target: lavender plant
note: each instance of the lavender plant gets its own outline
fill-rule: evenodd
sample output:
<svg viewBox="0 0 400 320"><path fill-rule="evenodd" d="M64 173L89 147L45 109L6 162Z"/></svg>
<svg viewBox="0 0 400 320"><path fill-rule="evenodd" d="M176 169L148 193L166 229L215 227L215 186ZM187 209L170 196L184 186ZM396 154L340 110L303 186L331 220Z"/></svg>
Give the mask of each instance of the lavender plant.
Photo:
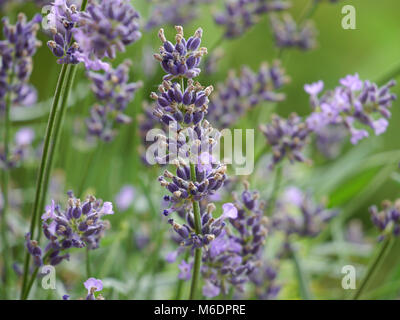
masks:
<svg viewBox="0 0 400 320"><path fill-rule="evenodd" d="M142 86L142 81L129 83L129 68L131 65L131 61L127 60L114 69L110 69L101 74L91 71L87 74L92 83L91 87L101 105L97 104L93 106L90 112L90 117L86 121L89 135L96 136L102 140L109 141L113 139L116 133L114 128L114 124L130 124L131 118L123 113L129 103L133 100L135 92Z"/></svg>

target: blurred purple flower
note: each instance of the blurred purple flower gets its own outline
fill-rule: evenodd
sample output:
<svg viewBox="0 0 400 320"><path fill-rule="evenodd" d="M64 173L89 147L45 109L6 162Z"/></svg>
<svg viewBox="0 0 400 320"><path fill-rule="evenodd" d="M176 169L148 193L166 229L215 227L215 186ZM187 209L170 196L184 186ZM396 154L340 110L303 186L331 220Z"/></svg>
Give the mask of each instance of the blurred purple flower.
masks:
<svg viewBox="0 0 400 320"><path fill-rule="evenodd" d="M128 209L131 205L133 202L135 195L135 188L131 185L124 185L116 196L115 201L117 206L120 211L124 211Z"/></svg>

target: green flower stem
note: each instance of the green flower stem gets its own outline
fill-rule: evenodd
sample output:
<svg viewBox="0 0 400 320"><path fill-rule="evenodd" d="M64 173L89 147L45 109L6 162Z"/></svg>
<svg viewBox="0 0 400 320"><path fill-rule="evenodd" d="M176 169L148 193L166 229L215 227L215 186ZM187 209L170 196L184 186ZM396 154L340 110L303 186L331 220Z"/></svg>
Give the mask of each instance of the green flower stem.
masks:
<svg viewBox="0 0 400 320"><path fill-rule="evenodd" d="M274 210L276 206L277 197L278 195L282 179L282 173L283 169L281 164L277 164L279 165L276 167L275 178L273 184L273 188L270 195L269 199L266 213L268 217L269 216L272 215Z"/></svg>
<svg viewBox="0 0 400 320"><path fill-rule="evenodd" d="M11 121L10 120L10 111L12 100L12 92L8 92L5 103L4 124L4 145L5 167L2 173L2 182L3 204L2 212L1 217L1 223L2 243L3 241L2 250L3 260L5 265L3 278L4 280L3 284L4 294L5 298L7 296L8 288L9 281L13 274L12 265L13 258L12 257L12 251L9 244L8 240L7 231L7 217L6 217L9 205L9 194L8 196L9 183L10 171L8 167L9 154L10 134ZM11 72L9 79L9 83L11 86L14 78L14 72Z"/></svg>
<svg viewBox="0 0 400 320"><path fill-rule="evenodd" d="M22 294L21 300L25 300L28 298L29 294L30 291L35 280L37 276L38 270L39 272L39 266L35 267L34 272L33 272L31 277L28 283L27 284L27 289L23 295ZM46 254L43 259L43 263L45 263L45 262L52 252L52 250L49 250Z"/></svg>
<svg viewBox="0 0 400 320"><path fill-rule="evenodd" d="M45 136L44 143L37 181L35 197L34 202L31 219L30 230L31 237L33 238L37 220L38 213L43 191L44 183L45 171L47 166L46 162L47 162L48 155L52 138L57 110L59 104L60 98L64 91L65 85L65 81L68 69L68 65L63 65L61 70L57 84L55 93L49 117ZM25 258L24 267L23 281L21 293L21 298L23 297L26 288L29 266L30 259L30 255L27 251Z"/></svg>
<svg viewBox="0 0 400 320"><path fill-rule="evenodd" d="M175 298L175 300L181 300L182 293L183 289L183 286L185 282L185 280L179 279L177 283L177 288ZM186 261L188 260L190 255L190 251L188 249L185 255L184 260Z"/></svg>
<svg viewBox="0 0 400 320"><path fill-rule="evenodd" d="M57 84L55 93L48 121L44 142L43 152L39 169L35 198L31 219L30 232L31 236L34 237L34 233L39 214L38 212L43 208L45 199L46 197L54 153L59 139L59 135L63 121L69 93L75 76L77 65L67 65L63 64L61 70ZM23 281L21 293L21 298L28 295L31 287L26 287L29 269L30 255L27 251L25 258L24 267ZM85 11L88 0L83 0L82 4L81 11ZM62 103L59 111L57 110L61 99ZM38 228L38 237L40 237L40 228Z"/></svg>
<svg viewBox="0 0 400 320"><path fill-rule="evenodd" d="M194 263L190 293L189 300L193 300L195 297L200 276L200 270L202 255L202 248L196 248L195 251ZM201 224L200 207L198 202L193 200L192 202L193 206L194 218L195 230L196 234L201 234ZM190 168L192 182L196 180L195 164L190 163Z"/></svg>
<svg viewBox="0 0 400 320"><path fill-rule="evenodd" d="M353 296L351 300L357 300L361 297L367 286L371 280L374 276L381 265L386 255L390 250L394 242L393 236L389 235L385 239L381 245L374 258L371 262L367 270L366 274L361 283L358 289Z"/></svg>
<svg viewBox="0 0 400 320"><path fill-rule="evenodd" d="M69 95L74 81L77 69L77 65L69 65L68 68L65 88L64 93L62 97L61 104L60 108L57 110L53 136L51 148L50 148L47 161L47 167L44 173L43 184L44 185L40 201L39 210L43 210L45 204L51 173L53 167L55 156L59 142L64 120L65 118ZM41 233L40 230L40 215L38 215L38 219L37 223L38 229L38 234L37 239L40 240Z"/></svg>
<svg viewBox="0 0 400 320"><path fill-rule="evenodd" d="M87 278L91 278L90 277L92 273L91 272L91 268L89 247L84 248L86 249L86 272Z"/></svg>
<svg viewBox="0 0 400 320"><path fill-rule="evenodd" d="M312 299L310 291L308 285L308 278L306 274L303 269L301 262L296 251L296 250L292 249L290 254L293 262L298 280L300 289L300 294L303 300L308 300Z"/></svg>

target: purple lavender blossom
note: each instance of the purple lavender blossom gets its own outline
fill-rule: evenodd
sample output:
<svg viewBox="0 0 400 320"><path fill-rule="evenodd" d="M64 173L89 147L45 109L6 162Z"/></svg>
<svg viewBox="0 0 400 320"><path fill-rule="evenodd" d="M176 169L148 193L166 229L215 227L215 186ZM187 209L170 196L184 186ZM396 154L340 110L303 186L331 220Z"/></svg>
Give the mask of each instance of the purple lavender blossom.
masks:
<svg viewBox="0 0 400 320"><path fill-rule="evenodd" d="M240 36L252 26L253 26L262 14L268 13L276 11L281 11L287 9L289 6L288 2L281 0L234 0L225 2L225 10L214 15L214 19L216 24L224 26L225 30L224 35L227 38L234 38Z"/></svg>
<svg viewBox="0 0 400 320"><path fill-rule="evenodd" d="M256 293L258 298L264 300L270 300L275 299L281 290L282 286L278 283L277 279L279 268L276 263L264 263L261 267L256 269L255 271L250 274L250 279L256 287Z"/></svg>
<svg viewBox="0 0 400 320"><path fill-rule="evenodd" d="M284 193L280 201L278 200L276 211L271 220L271 229L276 230L283 231L288 239L291 234L296 234L301 237L314 237L318 235L326 224L328 222L337 215L338 211L326 209L322 203L319 204L315 203L309 194L305 194L300 190L294 187L289 187Z"/></svg>
<svg viewBox="0 0 400 320"><path fill-rule="evenodd" d="M341 85L319 97L313 91L311 95L309 88L317 86L317 84L307 85L306 90L311 96L311 106L314 111L306 120L309 129L318 134L325 127L329 125L341 125L351 134L351 141L354 145L359 141L369 136L369 134L365 127L369 127L374 130L375 134L379 135L385 132L388 125L388 120L391 116L390 108L392 103L397 97L390 92L390 88L397 84L393 79L381 87L369 81L361 81L357 73L354 75L349 75L339 81Z"/></svg>
<svg viewBox="0 0 400 320"><path fill-rule="evenodd" d="M14 168L18 166L23 161L28 158L28 154L32 151L31 145L34 139L35 135L33 129L26 127L18 130L15 135L14 144L12 147L11 151L7 158L2 148L0 146L0 167L9 168Z"/></svg>
<svg viewBox="0 0 400 320"><path fill-rule="evenodd" d="M103 284L101 280L94 278L88 278L84 283L85 288L88 290L88 294L87 295L86 300L96 300L94 293L102 290L103 288Z"/></svg>
<svg viewBox="0 0 400 320"><path fill-rule="evenodd" d="M102 0L99 4L94 2L89 3L85 12L81 12L79 18L78 27L73 29L73 35L79 46L80 51L77 57L79 61L84 62L87 69L92 69L97 70L103 66L98 66L98 61L106 57L114 59L116 55L116 51L125 51L125 46L129 45L140 39L141 33L139 30L139 14L127 0Z"/></svg>
<svg viewBox="0 0 400 320"><path fill-rule="evenodd" d="M134 82L128 83L129 79L129 68L131 64L130 60L126 60L115 69L110 69L102 73L88 72L88 76L92 83L91 87L97 98L101 103L92 107L90 114L90 118L86 118L86 124L90 135L96 136L105 141L110 141L116 136L116 131L114 127L115 123L120 124L127 124L131 123L131 118L124 113L129 103L133 100L135 92L142 86L142 82Z"/></svg>
<svg viewBox="0 0 400 320"><path fill-rule="evenodd" d="M282 20L275 15L270 15L270 20L274 35L277 47L282 48L286 48L297 47L303 50L310 50L316 46L316 30L311 20L305 22L301 25L297 25L293 17L289 14L285 14L282 16Z"/></svg>
<svg viewBox="0 0 400 320"><path fill-rule="evenodd" d="M380 211L376 205L370 207L369 210L373 224L378 228L381 233L379 240L383 239L391 234L398 236L400 235L400 199L393 202L388 200L382 201L382 208Z"/></svg>
<svg viewBox="0 0 400 320"><path fill-rule="evenodd" d="M256 271L261 261L262 251L267 233L267 220L263 217L264 209L264 203L258 200L258 192L249 190L249 185L245 182L245 189L241 195L241 199L235 198L235 204L225 204L223 208L224 212L220 217L229 217L230 224L235 231L226 232L226 227L221 233L210 245L209 250L203 253L202 275L207 280L202 292L209 297L213 297L221 292L226 294L228 290L227 285L230 284L240 291L244 291L244 284L251 280L249 276Z"/></svg>
<svg viewBox="0 0 400 320"><path fill-rule="evenodd" d="M181 85L165 80L161 86L159 86L159 93L152 92L151 96L156 102L156 107L152 113L166 125L169 125L169 122L174 121L179 122L186 126L192 125L196 125L204 119L204 115L207 113L209 100L208 98L214 88L211 86L204 88L198 83L194 83L192 79L188 80L187 88L182 92Z"/></svg>
<svg viewBox="0 0 400 320"><path fill-rule="evenodd" d="M115 202L117 207L120 211L124 211L128 209L130 207L134 200L135 194L135 188L131 185L126 185L121 188L121 189L115 198Z"/></svg>
<svg viewBox="0 0 400 320"><path fill-rule="evenodd" d="M203 47L200 47L203 29L198 28L193 36L189 37L187 40L184 38L183 29L181 26L175 26L177 33L175 39L175 45L166 39L163 29L160 29L158 35L163 45L160 48L159 54L154 54L154 58L159 61L162 68L168 74L163 78L167 80L179 77L192 78L197 77L200 73L199 65L202 57L207 53L207 49Z"/></svg>
<svg viewBox="0 0 400 320"><path fill-rule="evenodd" d="M178 278L182 280L190 280L191 276L192 267L193 265L192 263L188 263L184 260L182 260L178 267L179 267L180 271Z"/></svg>
<svg viewBox="0 0 400 320"><path fill-rule="evenodd" d="M47 261L44 262L54 266L59 264L65 259L69 260L69 253L64 253L71 248L80 248L87 247L92 250L98 248L99 242L105 231L109 227L109 223L102 219L105 215L113 214L112 202L103 202L90 195L82 204L80 199L75 198L71 192L69 192L68 206L66 210L62 211L60 206L56 205L54 201L46 207L45 213L42 216L42 226L44 235L49 241L44 250L41 250L36 241L31 239L28 233L26 237L26 246L29 252L37 263L43 259L42 253L46 253Z"/></svg>
<svg viewBox="0 0 400 320"><path fill-rule="evenodd" d="M40 15L34 16L32 20L28 22L25 15L20 12L16 25L10 25L8 18L5 17L2 19L4 40L0 41L0 54L1 58L0 73L0 114L4 113L6 102L6 97L11 93L11 101L12 105L30 106L36 102L37 97L36 90L28 84L32 69L32 58L40 44L36 37L36 35L41 19Z"/></svg>
<svg viewBox="0 0 400 320"><path fill-rule="evenodd" d="M279 163L287 156L291 163L297 162L304 162L306 160L302 152L307 143L310 132L307 126L298 115L292 112L288 119L284 119L274 114L270 124L260 126L260 129L264 134L268 142L272 146L273 152L272 167Z"/></svg>
<svg viewBox="0 0 400 320"><path fill-rule="evenodd" d="M275 92L288 82L288 78L285 74L277 60L271 67L266 63L262 64L256 73L251 70L247 67L242 67L240 76L236 76L235 72L231 71L225 83L217 85L217 89L215 93L211 95L211 100L208 111L210 121L217 124L220 127L228 127L234 123L250 109L264 101L273 102L278 102L284 100L284 94Z"/></svg>
<svg viewBox="0 0 400 320"><path fill-rule="evenodd" d="M75 42L72 41L73 31L79 20L79 11L76 4L66 0L55 0L52 4L50 12L47 16L47 22L53 37L53 40L48 41L47 44L52 53L58 58L57 63L62 64L76 64L80 62L78 58L79 52L79 45Z"/></svg>

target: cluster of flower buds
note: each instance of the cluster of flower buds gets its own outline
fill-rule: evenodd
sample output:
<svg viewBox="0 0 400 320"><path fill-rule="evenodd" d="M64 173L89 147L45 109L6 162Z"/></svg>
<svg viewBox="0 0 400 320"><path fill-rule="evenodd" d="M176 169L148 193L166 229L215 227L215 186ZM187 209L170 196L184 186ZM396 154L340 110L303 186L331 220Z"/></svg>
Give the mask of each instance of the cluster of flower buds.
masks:
<svg viewBox="0 0 400 320"><path fill-rule="evenodd" d="M298 25L290 14L284 14L281 19L275 15L270 15L270 21L277 47L282 48L291 48L295 47L299 48L303 50L308 50L313 49L316 45L316 30L313 24L310 20L300 25Z"/></svg>
<svg viewBox="0 0 400 320"><path fill-rule="evenodd" d="M329 91L318 97L324 86L324 82L320 81L312 84L305 85L304 89L310 96L310 102L313 112L306 120L309 129L319 133L326 125L342 125L351 135L351 143L355 144L359 141L369 136L368 130L358 128L360 124L369 127L374 130L375 134L379 135L386 131L388 124L388 120L391 116L390 108L393 101L398 97L389 91L397 83L393 80L380 87L376 84L369 81L361 81L357 73L354 75L349 75L340 80L340 85L333 90Z"/></svg>
<svg viewBox="0 0 400 320"><path fill-rule="evenodd" d="M0 54L1 58L0 69L0 115L4 112L9 95L11 95L10 100L12 105L30 106L36 102L37 95L35 89L27 83L30 77L32 70L32 57L36 52L37 47L40 46L40 42L37 40L36 35L41 20L41 16L37 15L29 22L23 13L18 15L18 22L14 25L10 25L8 18L2 18L4 40L0 41Z"/></svg>
<svg viewBox="0 0 400 320"><path fill-rule="evenodd" d="M36 264L40 266L42 262L56 265L69 257L68 253L60 255L70 248L81 248L86 247L91 250L98 248L100 240L105 230L109 227L109 223L101 218L105 215L113 214L112 202L103 202L90 195L82 204L80 199L75 198L71 191L69 192L68 207L63 211L53 200L50 206L46 206L46 210L42 217L42 226L44 235L49 241L44 250L41 250L35 240L31 240L28 233L27 238L26 245L29 252L34 258ZM47 261L41 261L46 257ZM46 254L42 256L43 251Z"/></svg>
<svg viewBox="0 0 400 320"><path fill-rule="evenodd" d="M164 215L168 215L172 212L176 211L177 209L186 205L188 201L200 201L208 196L213 194L222 187L226 177L226 166L223 164L213 162L209 153L202 153L199 157L198 162L195 166L196 179L192 179L189 165L184 161L179 161L179 159L175 159L174 163L176 167L176 175L165 169L164 175L159 177L160 184L168 190L171 194L164 197L164 201L170 203L170 207L164 210Z"/></svg>
<svg viewBox="0 0 400 320"><path fill-rule="evenodd" d="M219 25L223 25L225 29L225 33L224 34L226 38L234 38L241 35L256 23L261 14L279 11L289 8L288 2L281 0L234 0L225 2L225 11L218 13L214 16L215 22Z"/></svg>
<svg viewBox="0 0 400 320"><path fill-rule="evenodd" d="M281 199L278 201L276 210L271 220L271 229L283 231L288 238L291 234L296 234L301 237L314 237L318 235L326 224L328 222L337 215L338 211L327 209L323 203L318 204L314 202L309 193L305 195L302 191L295 187L289 187L284 193Z"/></svg>
<svg viewBox="0 0 400 320"><path fill-rule="evenodd" d="M80 16L79 27L74 30L74 37L78 43L82 53L81 57L87 68L90 69L94 60L95 66L97 60L106 57L114 59L116 55L116 50L121 51L125 51L125 46L129 45L140 39L141 35L138 21L140 17L138 13L133 7L128 0L102 0L99 4L92 2L89 3L85 12L81 12Z"/></svg>
<svg viewBox="0 0 400 320"><path fill-rule="evenodd" d="M212 242L208 251L203 254L203 277L207 279L207 284L203 291L205 295L211 297L217 295L222 291L226 294L228 282L242 292L244 284L251 280L251 275L256 272L261 263L262 253L267 233L267 219L263 217L264 209L264 203L258 200L258 192L248 190L248 183L245 183L245 190L242 192L240 200L236 198L234 204L223 204L224 215L229 215L229 222L237 232L234 232L229 229L225 228L221 235Z"/></svg>
<svg viewBox="0 0 400 320"><path fill-rule="evenodd" d="M256 73L251 70L247 67L242 68L240 76L236 76L235 72L231 71L225 83L217 85L217 89L215 93L211 95L211 101L209 107L209 119L221 127L228 127L236 121L251 108L264 101L275 102L281 101L285 98L284 94L275 92L290 80L285 75L277 60L271 67L266 63L262 64Z"/></svg>
<svg viewBox="0 0 400 320"><path fill-rule="evenodd" d="M215 209L215 204L209 203L205 209L206 210L201 210L201 234L196 234L195 230L194 217L193 212L188 210L186 212L185 223L181 225L171 218L167 222L171 224L175 232L179 235L180 239L180 244L187 247L198 248L208 245L221 234L225 226L224 220L229 217L227 214L223 214L217 219L213 218L212 213Z"/></svg>
<svg viewBox="0 0 400 320"><path fill-rule="evenodd" d="M278 283L277 278L279 269L277 265L272 263L268 263L254 270L250 275L250 279L254 284L256 288L256 294L259 299L264 300L271 300L276 298L280 291L282 286Z"/></svg>
<svg viewBox="0 0 400 320"><path fill-rule="evenodd" d="M57 63L62 64L76 64L80 62L78 59L79 47L77 43L72 41L73 31L79 20L79 11L76 4L67 2L66 0L55 0L47 17L47 22L53 37L53 40L48 41L47 44L49 48L56 57L58 57Z"/></svg>
<svg viewBox="0 0 400 320"><path fill-rule="evenodd" d="M159 54L154 54L154 58L160 62L162 68L168 74L163 78L167 80L179 77L192 78L197 77L200 73L199 65L202 57L207 53L207 49L203 47L200 47L202 34L202 29L198 28L193 36L189 37L187 40L184 38L183 29L181 26L175 26L177 33L175 39L176 43L174 45L166 39L163 29L160 29L158 35L163 45L160 47Z"/></svg>
<svg viewBox="0 0 400 320"><path fill-rule="evenodd" d="M297 114L292 113L287 120L273 114L270 124L260 126L260 129L264 134L268 142L273 148L273 157L271 166L273 167L287 156L291 163L296 162L294 161L304 162L305 158L302 153L303 149L306 145L310 131L307 126Z"/></svg>
<svg viewBox="0 0 400 320"><path fill-rule="evenodd" d="M123 113L129 103L133 100L135 92L142 86L142 82L136 82L128 83L129 79L129 68L131 64L130 60L126 60L115 69L110 69L102 73L88 72L88 76L92 83L92 90L95 94L97 98L102 104L100 105L96 104L91 110L91 116L86 121L89 134L97 136L104 141L108 141L112 140L116 133L114 127L114 123L127 124L131 122L131 118Z"/></svg>
<svg viewBox="0 0 400 320"><path fill-rule="evenodd" d="M52 5L51 13L47 16L50 23L50 29L53 34L53 39L47 43L54 55L59 58L58 63L63 64L76 64L80 62L84 63L87 69L96 70L102 69L107 70L110 68L109 64L101 60L105 57L114 59L116 55L116 51L124 51L126 46L135 42L142 36L139 30L139 14L127 0L101 0L100 2L90 1L85 11L79 11L77 5L73 3L71 4L66 0L56 0Z"/></svg>
<svg viewBox="0 0 400 320"><path fill-rule="evenodd" d="M189 79L185 90L183 91L178 83L173 83L167 80L162 81L164 82L159 87L159 93L152 92L151 96L156 102L157 107L154 110L154 115L159 118L161 122L168 126L171 121L180 123L188 126L192 125L196 125L204 119L204 116L207 112L209 100L208 98L214 88L211 86L205 88L199 83Z"/></svg>
<svg viewBox="0 0 400 320"><path fill-rule="evenodd" d="M382 240L386 236L393 233L396 237L400 235L400 199L397 199L394 203L388 200L383 201L382 205L382 209L380 212L376 206L371 206L369 209L371 216L372 221L379 230L381 234L379 239Z"/></svg>
<svg viewBox="0 0 400 320"><path fill-rule="evenodd" d="M17 167L19 163L25 159L29 150L31 149L31 145L34 139L35 135L33 129L26 127L18 130L15 135L15 141L12 152L7 157L3 149L0 146L0 167L7 168L13 168Z"/></svg>

